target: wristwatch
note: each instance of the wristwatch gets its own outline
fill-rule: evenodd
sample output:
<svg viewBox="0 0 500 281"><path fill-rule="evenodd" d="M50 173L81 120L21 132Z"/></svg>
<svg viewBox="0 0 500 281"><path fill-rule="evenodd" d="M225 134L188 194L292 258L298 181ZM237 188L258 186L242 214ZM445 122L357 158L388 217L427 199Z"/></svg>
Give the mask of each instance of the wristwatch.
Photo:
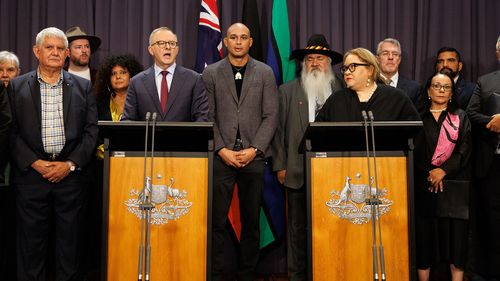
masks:
<svg viewBox="0 0 500 281"><path fill-rule="evenodd" d="M71 161L66 161L67 165L68 164L70 172L74 172L76 169L76 168L75 164Z"/></svg>

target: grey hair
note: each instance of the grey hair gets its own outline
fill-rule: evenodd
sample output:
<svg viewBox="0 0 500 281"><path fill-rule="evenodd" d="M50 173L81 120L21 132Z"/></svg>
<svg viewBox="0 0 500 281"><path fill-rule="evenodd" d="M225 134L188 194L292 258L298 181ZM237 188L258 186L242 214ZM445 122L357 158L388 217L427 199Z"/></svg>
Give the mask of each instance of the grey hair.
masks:
<svg viewBox="0 0 500 281"><path fill-rule="evenodd" d="M377 47L376 54L379 55L381 51L381 47L383 43L390 43L394 45L399 49L399 53L401 54L401 46L400 42L396 39L392 38L386 38L384 39L378 43Z"/></svg>
<svg viewBox="0 0 500 281"><path fill-rule="evenodd" d="M63 40L66 49L67 47L68 49L68 41L66 36L64 32L61 30L55 27L49 27L42 30L37 34L36 39L36 45L40 47L41 47L44 42L46 38L57 38Z"/></svg>
<svg viewBox="0 0 500 281"><path fill-rule="evenodd" d="M151 32L151 33L149 37L149 45L151 45L155 42L152 42L154 34L158 33L156 32L165 31L169 31L174 34L174 35L177 39L177 36L170 28L166 27L160 27L155 29Z"/></svg>
<svg viewBox="0 0 500 281"><path fill-rule="evenodd" d="M500 52L500 36L499 36L496 43L496 51L499 52Z"/></svg>
<svg viewBox="0 0 500 281"><path fill-rule="evenodd" d="M20 63L18 58L14 53L7 51L0 51L0 64L7 62L13 63L18 70L20 66L19 67Z"/></svg>

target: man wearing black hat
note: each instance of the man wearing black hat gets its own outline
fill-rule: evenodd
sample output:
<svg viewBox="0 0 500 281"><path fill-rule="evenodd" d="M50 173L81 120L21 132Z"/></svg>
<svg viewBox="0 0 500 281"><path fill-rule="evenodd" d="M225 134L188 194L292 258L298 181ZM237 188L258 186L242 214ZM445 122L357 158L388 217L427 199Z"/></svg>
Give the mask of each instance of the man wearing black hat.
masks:
<svg viewBox="0 0 500 281"><path fill-rule="evenodd" d="M69 28L66 32L66 34L69 44L69 62L68 66L66 70L71 73L91 81L94 83L96 74L96 70L89 67L90 59L91 54L95 52L99 47L101 43L100 38L91 35L87 35L79 26Z"/></svg>
<svg viewBox="0 0 500 281"><path fill-rule="evenodd" d="M294 50L291 56L301 61L302 67L301 76L279 87L280 95L280 110L278 127L272 144L273 168L277 173L279 182L287 187L288 197L288 229L289 233L288 254L288 266L291 276L291 280L306 280L306 196L304 176L303 154L299 153L299 146L309 122L314 122L315 116L329 96L334 92L344 87L343 81L334 74L332 66L342 61L342 55L330 49L329 45L324 35L317 34L310 36L306 48Z"/></svg>

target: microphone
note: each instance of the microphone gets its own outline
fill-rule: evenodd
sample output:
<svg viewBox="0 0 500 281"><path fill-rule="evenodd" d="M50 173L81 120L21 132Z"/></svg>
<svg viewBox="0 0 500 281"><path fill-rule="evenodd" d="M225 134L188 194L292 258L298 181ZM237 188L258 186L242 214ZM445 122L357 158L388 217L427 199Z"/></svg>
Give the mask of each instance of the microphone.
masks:
<svg viewBox="0 0 500 281"><path fill-rule="evenodd" d="M148 192L149 180L146 176L147 156L148 135L149 127L149 121L151 116L151 112L147 112L145 116L145 129L144 162L144 166L143 177L144 179L143 188L139 198L142 202L143 205L147 197ZM143 280L142 272L144 255L143 254L144 251L143 246L144 234L143 230L145 227L145 210L143 207L142 212L141 235L141 241L139 245L138 273L138 280L141 281Z"/></svg>
<svg viewBox="0 0 500 281"><path fill-rule="evenodd" d="M377 172L376 153L375 137L374 128L374 116L372 111L368 111L368 115L370 120L371 133L372 141L372 147L374 163L374 167L375 189L374 198L376 206L376 217L378 217L379 244L380 264L382 281L386 281L385 262L385 257L383 244L382 239L380 209L380 204L378 190L378 176Z"/></svg>
<svg viewBox="0 0 500 281"><path fill-rule="evenodd" d="M369 205L371 205L371 213L372 235L372 241L373 239L372 248L373 272L375 281L379 281L378 266L378 259L376 241L376 233L375 212L375 208L374 203L371 197L372 183L371 177L370 154L369 140L368 131L368 117L367 113L364 109L361 113L364 120L363 122L365 134L366 148L366 154L368 170L368 185L370 192L370 198L366 200Z"/></svg>
<svg viewBox="0 0 500 281"><path fill-rule="evenodd" d="M150 239L150 223L151 211L153 207L151 203L151 196L148 196L147 201L147 206L148 210L146 212L146 226L145 233L146 231L145 238L145 266L144 273L146 281L149 281L150 273L150 258L151 254ZM157 113L153 112L151 117L152 127L151 150L151 160L150 175L151 183L150 181L151 193L152 191L153 184L152 181L153 177L154 159L155 134Z"/></svg>

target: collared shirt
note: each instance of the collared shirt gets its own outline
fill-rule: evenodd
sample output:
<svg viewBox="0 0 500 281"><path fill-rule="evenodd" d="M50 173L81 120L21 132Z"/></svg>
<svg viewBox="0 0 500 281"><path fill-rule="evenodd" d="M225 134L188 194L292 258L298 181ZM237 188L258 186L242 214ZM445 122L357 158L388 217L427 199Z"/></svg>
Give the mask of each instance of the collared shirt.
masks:
<svg viewBox="0 0 500 281"><path fill-rule="evenodd" d="M41 116L42 118L41 123L42 127L41 128L42 140L45 152L49 154L59 154L63 148L66 141L64 128L63 107L63 73L61 69L59 80L54 84L50 84L44 81L38 69L37 71L37 79L40 84L41 104Z"/></svg>
<svg viewBox="0 0 500 281"><path fill-rule="evenodd" d="M157 91L157 95L158 93L159 100L161 100L161 84L163 76L161 72L165 70L168 71L167 77L166 75L168 90L170 94L170 90L176 66L176 63L173 63L170 67L166 69L162 69L158 66L155 63L154 66L155 80Z"/></svg>
<svg viewBox="0 0 500 281"><path fill-rule="evenodd" d="M387 78L385 75L381 74L382 77L389 81L390 79L390 81L389 85L396 88L398 83L399 77L399 72L395 72L397 73L390 78Z"/></svg>

